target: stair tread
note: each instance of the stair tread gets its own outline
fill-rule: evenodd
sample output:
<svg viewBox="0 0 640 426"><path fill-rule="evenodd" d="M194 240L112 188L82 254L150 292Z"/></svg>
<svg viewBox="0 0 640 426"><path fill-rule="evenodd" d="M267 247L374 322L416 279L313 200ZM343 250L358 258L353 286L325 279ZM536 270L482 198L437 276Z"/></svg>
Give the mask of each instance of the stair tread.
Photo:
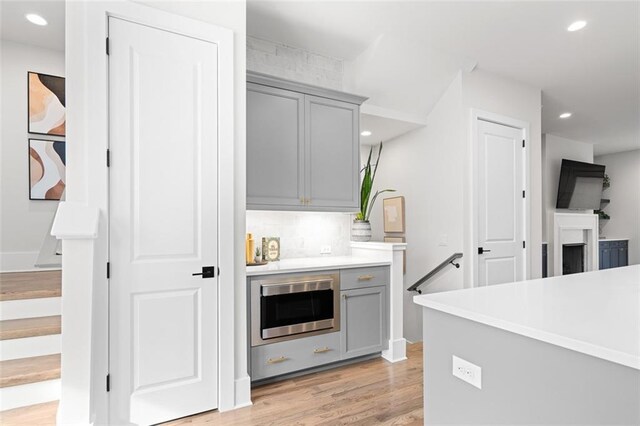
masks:
<svg viewBox="0 0 640 426"><path fill-rule="evenodd" d="M60 401L52 401L23 407L16 408L4 411L0 411L0 424L5 425L56 425L56 414L59 402Z"/></svg>
<svg viewBox="0 0 640 426"><path fill-rule="evenodd" d="M0 273L0 301L18 300L40 298L57 297L61 297L61 271L58 270L54 271L27 272L13 273Z"/></svg>
<svg viewBox="0 0 640 426"><path fill-rule="evenodd" d="M51 316L20 319L0 321L0 340L6 340L23 338L59 334L61 333L61 316Z"/></svg>
<svg viewBox="0 0 640 426"><path fill-rule="evenodd" d="M3 361L0 362L0 388L20 385L56 379L60 378L60 354L49 355L11 360Z"/></svg>

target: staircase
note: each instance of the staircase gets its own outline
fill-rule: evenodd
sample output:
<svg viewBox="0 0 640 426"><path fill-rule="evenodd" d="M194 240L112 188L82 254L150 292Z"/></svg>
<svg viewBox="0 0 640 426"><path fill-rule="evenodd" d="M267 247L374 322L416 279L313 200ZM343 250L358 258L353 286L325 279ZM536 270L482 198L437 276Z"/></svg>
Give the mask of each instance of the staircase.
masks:
<svg viewBox="0 0 640 426"><path fill-rule="evenodd" d="M60 396L61 304L61 271L44 271L40 272L0 273L0 411L57 400Z"/></svg>

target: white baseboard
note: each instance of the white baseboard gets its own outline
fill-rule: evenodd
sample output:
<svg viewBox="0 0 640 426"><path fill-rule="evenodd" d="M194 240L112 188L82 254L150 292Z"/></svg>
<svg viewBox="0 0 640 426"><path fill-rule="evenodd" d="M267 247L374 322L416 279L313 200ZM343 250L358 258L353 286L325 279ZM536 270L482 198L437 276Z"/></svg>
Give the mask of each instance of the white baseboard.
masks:
<svg viewBox="0 0 640 426"><path fill-rule="evenodd" d="M7 320L28 318L48 316L61 315L61 297L54 297L52 298L42 298L4 301L0 302L0 320Z"/></svg>
<svg viewBox="0 0 640 426"><path fill-rule="evenodd" d="M0 341L0 361L48 355L61 353L61 334L53 335L39 336L24 338L4 340Z"/></svg>
<svg viewBox="0 0 640 426"><path fill-rule="evenodd" d="M52 401L59 400L61 392L61 383L60 379L45 381L15 386L0 388L0 409L1 411Z"/></svg>
<svg viewBox="0 0 640 426"><path fill-rule="evenodd" d="M235 404L234 409L236 409L252 405L251 396L251 380L249 376L246 376L235 380Z"/></svg>
<svg viewBox="0 0 640 426"><path fill-rule="evenodd" d="M37 250L32 252L0 252L0 272L17 272L38 270L35 265L39 252Z"/></svg>

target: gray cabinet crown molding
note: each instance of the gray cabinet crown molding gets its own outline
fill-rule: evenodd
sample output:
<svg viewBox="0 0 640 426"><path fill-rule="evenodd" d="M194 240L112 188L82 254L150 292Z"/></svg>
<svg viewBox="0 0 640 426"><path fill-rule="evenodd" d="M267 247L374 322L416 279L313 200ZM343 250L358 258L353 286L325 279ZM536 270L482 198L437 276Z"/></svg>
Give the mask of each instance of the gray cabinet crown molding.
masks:
<svg viewBox="0 0 640 426"><path fill-rule="evenodd" d="M263 85L297 92L341 101L360 105L369 98L363 96L352 94L308 84L285 79L270 75L247 70L247 82L249 82Z"/></svg>

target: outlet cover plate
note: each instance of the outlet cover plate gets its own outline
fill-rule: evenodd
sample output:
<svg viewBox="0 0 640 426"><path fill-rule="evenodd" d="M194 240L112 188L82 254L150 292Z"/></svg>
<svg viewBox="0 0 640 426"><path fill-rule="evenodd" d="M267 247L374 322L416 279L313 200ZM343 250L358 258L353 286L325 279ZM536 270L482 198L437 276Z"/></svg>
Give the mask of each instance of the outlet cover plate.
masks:
<svg viewBox="0 0 640 426"><path fill-rule="evenodd" d="M452 375L474 386L479 389L483 388L482 387L482 376L481 367L480 367L454 355L452 357Z"/></svg>
<svg viewBox="0 0 640 426"><path fill-rule="evenodd" d="M332 250L331 246L329 245L322 245L320 249L320 254L331 254Z"/></svg>

